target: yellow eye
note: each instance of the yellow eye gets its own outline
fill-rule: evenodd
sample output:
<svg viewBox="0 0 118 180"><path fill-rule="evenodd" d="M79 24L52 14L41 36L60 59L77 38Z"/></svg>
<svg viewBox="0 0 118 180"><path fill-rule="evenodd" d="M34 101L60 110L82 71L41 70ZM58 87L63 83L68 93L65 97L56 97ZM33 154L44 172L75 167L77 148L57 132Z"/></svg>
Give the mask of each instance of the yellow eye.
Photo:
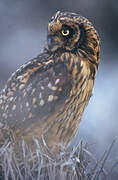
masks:
<svg viewBox="0 0 118 180"><path fill-rule="evenodd" d="M70 31L67 29L64 30L64 29L61 31L63 36L65 36L69 35Z"/></svg>

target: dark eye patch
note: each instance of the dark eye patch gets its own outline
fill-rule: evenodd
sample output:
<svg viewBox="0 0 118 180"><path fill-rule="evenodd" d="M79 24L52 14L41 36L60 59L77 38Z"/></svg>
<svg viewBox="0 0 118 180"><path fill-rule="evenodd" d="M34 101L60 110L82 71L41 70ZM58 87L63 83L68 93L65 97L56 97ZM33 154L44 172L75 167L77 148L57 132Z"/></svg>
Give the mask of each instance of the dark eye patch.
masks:
<svg viewBox="0 0 118 180"><path fill-rule="evenodd" d="M66 36L64 36L61 34L64 39L67 39L72 37L74 33L74 31L70 26L66 25L62 25L61 31L62 33L62 30L66 32L68 30L69 30L69 34Z"/></svg>

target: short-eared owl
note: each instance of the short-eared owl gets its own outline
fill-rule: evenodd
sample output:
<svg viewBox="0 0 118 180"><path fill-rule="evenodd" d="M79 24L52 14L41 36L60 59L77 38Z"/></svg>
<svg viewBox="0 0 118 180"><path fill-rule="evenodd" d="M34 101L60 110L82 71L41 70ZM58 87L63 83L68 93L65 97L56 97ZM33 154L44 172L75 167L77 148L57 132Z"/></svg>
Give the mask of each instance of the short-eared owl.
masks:
<svg viewBox="0 0 118 180"><path fill-rule="evenodd" d="M64 12L57 12L55 16L49 21L48 28L47 41L43 51L40 55L24 64L15 72L13 73L0 94L0 121L1 129L6 125L15 138L17 143L22 137L29 143L33 137L38 139L41 146L45 151L45 146L54 152L58 150L57 145L61 145L65 147L69 144L75 135L79 127L79 126L83 112L92 94L92 91L100 59L99 53L100 53L98 34L91 23L85 18L74 13Z"/></svg>

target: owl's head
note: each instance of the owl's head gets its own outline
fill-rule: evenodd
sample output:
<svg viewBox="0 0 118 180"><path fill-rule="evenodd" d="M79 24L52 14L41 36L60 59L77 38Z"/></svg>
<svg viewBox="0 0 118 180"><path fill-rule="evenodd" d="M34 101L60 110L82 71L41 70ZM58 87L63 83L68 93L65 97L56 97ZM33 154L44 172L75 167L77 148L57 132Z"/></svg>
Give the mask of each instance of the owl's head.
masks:
<svg viewBox="0 0 118 180"><path fill-rule="evenodd" d="M48 49L52 52L56 51L60 49L66 51L76 52L78 49L87 50L88 45L89 45L88 52L92 54L96 47L99 46L99 40L98 35L96 31L92 25L87 19L83 17L78 15L78 14L66 12L62 12L58 11L51 19L48 25L48 34L47 39Z"/></svg>

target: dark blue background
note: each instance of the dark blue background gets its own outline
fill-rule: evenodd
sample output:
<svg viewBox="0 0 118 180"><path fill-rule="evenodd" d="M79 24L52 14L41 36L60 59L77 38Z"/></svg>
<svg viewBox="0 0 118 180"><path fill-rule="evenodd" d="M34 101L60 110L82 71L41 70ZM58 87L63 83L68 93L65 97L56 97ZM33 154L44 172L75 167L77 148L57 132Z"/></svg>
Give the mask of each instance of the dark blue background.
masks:
<svg viewBox="0 0 118 180"><path fill-rule="evenodd" d="M113 139L118 137L118 1L112 0L54 0L19 0L0 0L0 89L2 89L6 81L9 77L11 73L17 69L20 65L34 57L38 55L41 51L45 43L46 37L47 24L52 15L54 15L57 10L65 11L70 11L78 13L86 17L93 23L97 30L99 34L101 41L101 63L99 67L99 70L95 84L93 97L92 97L88 106L84 114L82 123L81 124L79 134L76 139L77 144L81 138L90 144L93 148L95 154L102 154L105 149L109 147ZM118 156L118 144L117 141L112 153L113 157Z"/></svg>

